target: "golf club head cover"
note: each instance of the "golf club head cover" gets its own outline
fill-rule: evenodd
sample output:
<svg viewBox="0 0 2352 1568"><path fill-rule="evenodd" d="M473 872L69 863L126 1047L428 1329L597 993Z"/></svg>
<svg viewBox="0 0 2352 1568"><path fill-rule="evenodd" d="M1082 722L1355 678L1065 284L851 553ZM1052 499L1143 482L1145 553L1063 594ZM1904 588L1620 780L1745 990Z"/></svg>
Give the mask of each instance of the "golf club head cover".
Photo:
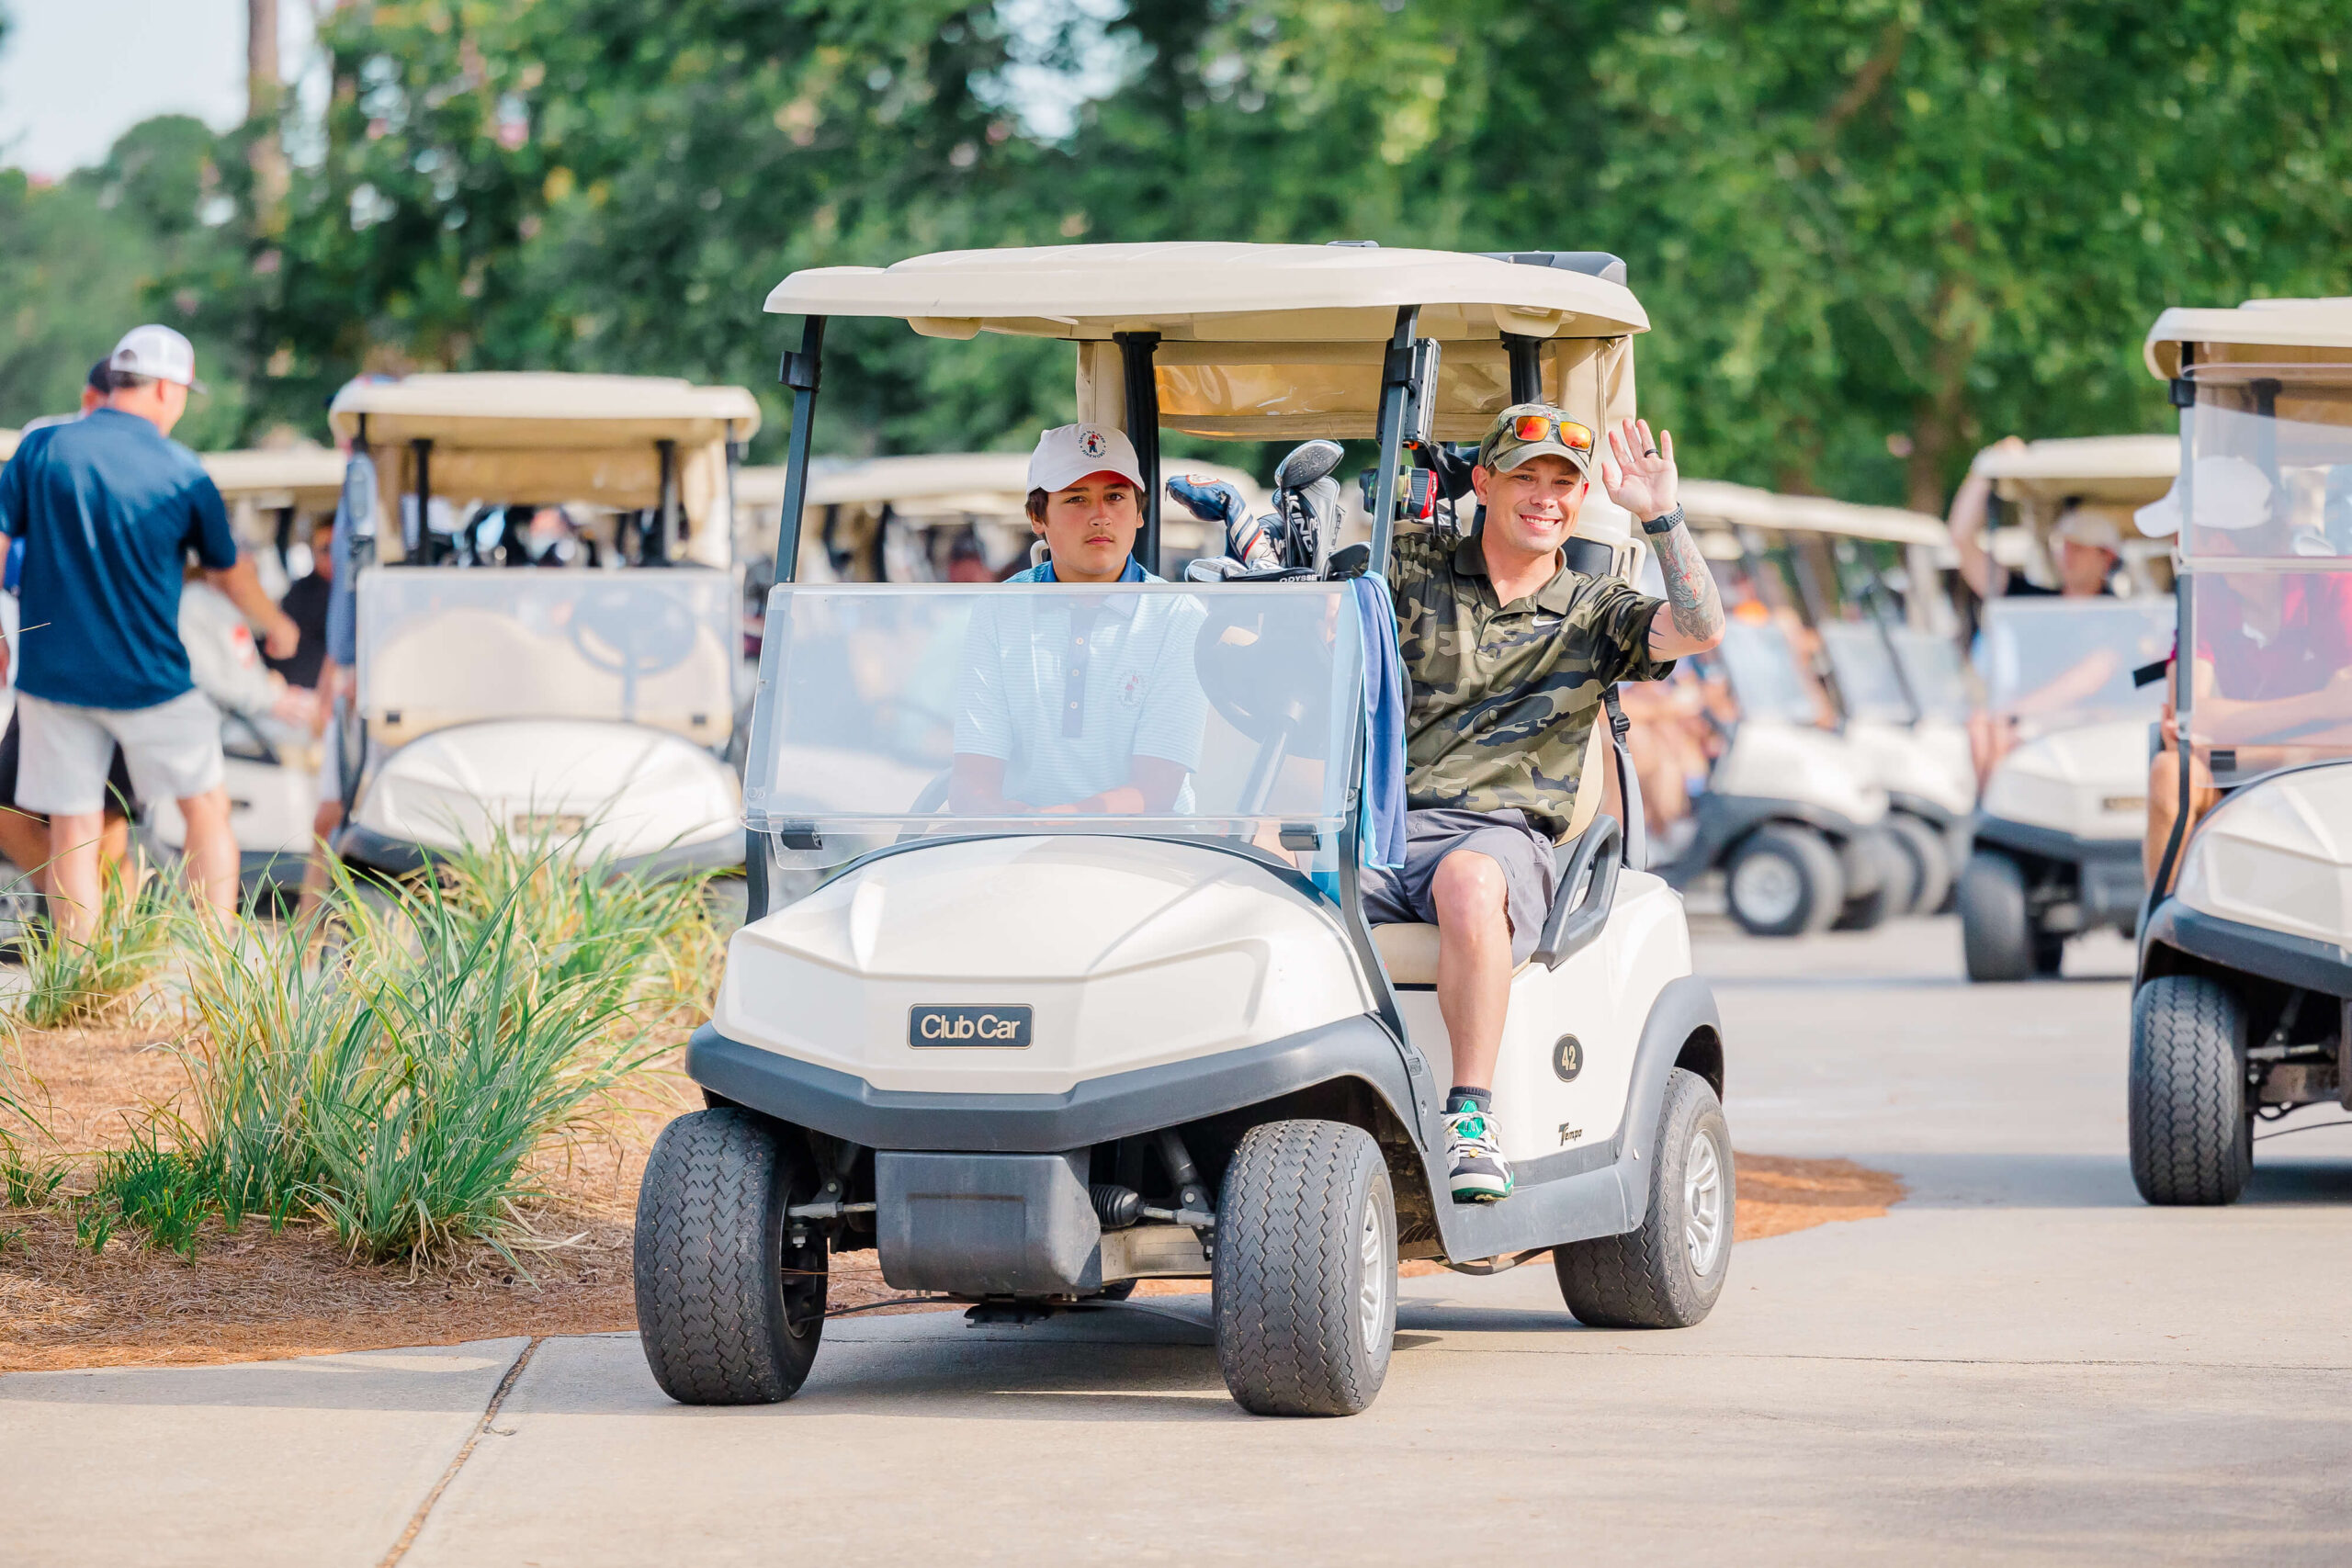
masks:
<svg viewBox="0 0 2352 1568"><path fill-rule="evenodd" d="M1280 564L1277 548L1266 527L1271 519L1249 519L1245 499L1234 485L1194 475L1177 475L1165 482L1168 494L1201 522L1222 525L1227 555L1253 570Z"/></svg>

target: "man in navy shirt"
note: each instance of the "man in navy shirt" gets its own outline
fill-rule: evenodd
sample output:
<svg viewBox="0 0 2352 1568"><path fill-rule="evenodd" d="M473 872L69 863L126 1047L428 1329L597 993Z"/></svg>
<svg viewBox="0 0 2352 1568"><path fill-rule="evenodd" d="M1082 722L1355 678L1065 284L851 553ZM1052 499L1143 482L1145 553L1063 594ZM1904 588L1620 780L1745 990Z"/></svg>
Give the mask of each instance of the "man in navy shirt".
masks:
<svg viewBox="0 0 2352 1568"><path fill-rule="evenodd" d="M211 581L266 631L266 647L279 658L294 652L300 632L263 591L250 562L241 562L220 496L192 453L167 438L195 383L192 345L171 328L146 325L129 333L109 357L112 388L106 403L77 422L31 433L0 476L0 531L23 538L18 704L22 735L17 798L23 808L50 815L52 910L62 934L86 941L99 899L98 848L109 753L119 743L140 795L177 800L187 823L186 863L193 883L217 908L234 910L239 853L230 825L217 712L195 687L176 622L185 553L193 547Z"/></svg>

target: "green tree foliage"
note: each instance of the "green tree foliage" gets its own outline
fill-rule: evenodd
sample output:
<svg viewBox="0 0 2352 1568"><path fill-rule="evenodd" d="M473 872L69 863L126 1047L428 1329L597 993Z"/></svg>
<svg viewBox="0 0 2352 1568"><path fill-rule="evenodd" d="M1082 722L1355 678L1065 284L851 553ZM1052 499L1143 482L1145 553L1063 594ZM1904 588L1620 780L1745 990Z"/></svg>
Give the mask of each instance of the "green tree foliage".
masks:
<svg viewBox="0 0 2352 1568"><path fill-rule="evenodd" d="M1588 0L1165 0L1112 14L1091 0L345 0L322 30L334 90L323 127L288 127L288 146L322 150L298 168L281 229L265 236L247 216L246 131L209 143L186 121L187 157L144 143L51 192L0 187L6 334L9 399L65 398L86 358L72 312L183 317L240 389L204 415L246 437L278 419L318 432L319 400L356 369L548 367L679 375L753 386L772 412L758 456L780 451L785 410L774 369L792 327L759 309L774 282L797 266L878 264L951 246L1194 238L1617 251L1657 324L1640 352L1645 408L1676 425L1693 470L1755 482L1936 507L1976 446L1993 437L2162 427L2162 394L2137 364L2140 336L2165 303L2341 291L2352 215L2352 140L2342 133L2342 0L2186 0L2163 7L2042 0L1929 8L1914 0L1804 0L1778 6ZM1042 343L927 344L895 327L842 321L832 329L820 443L836 452L1020 445L1035 425L1069 417L1069 350ZM1099 85L1065 134L1024 123L1022 84L1057 69Z"/></svg>

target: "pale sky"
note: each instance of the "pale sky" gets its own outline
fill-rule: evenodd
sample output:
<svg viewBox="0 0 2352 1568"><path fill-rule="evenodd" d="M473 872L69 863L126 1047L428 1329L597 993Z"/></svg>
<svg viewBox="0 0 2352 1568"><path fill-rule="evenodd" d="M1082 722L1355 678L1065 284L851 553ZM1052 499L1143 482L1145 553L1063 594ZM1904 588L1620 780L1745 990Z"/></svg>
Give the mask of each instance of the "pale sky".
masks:
<svg viewBox="0 0 2352 1568"><path fill-rule="evenodd" d="M0 0L10 24L0 44L0 163L52 178L101 159L119 134L141 119L170 111L193 114L221 130L236 124L243 113L245 0ZM281 68L289 77L300 73L311 38L308 0L281 0Z"/></svg>

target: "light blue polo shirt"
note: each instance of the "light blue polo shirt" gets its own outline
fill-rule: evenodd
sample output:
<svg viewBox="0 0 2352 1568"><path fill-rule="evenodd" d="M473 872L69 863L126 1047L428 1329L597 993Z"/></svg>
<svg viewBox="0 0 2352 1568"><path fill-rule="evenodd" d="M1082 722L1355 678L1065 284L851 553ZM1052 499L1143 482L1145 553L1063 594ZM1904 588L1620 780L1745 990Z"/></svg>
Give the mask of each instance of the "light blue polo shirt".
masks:
<svg viewBox="0 0 2352 1568"><path fill-rule="evenodd" d="M956 698L954 750L958 754L994 757L1006 762L1005 795L1033 807L1069 805L1131 783L1133 758L1144 756L1197 769L1207 705L1194 671L1194 642L1206 613L1190 594L1112 594L1086 585L1063 585L1057 592L979 600L967 631ZM1054 582L1049 563L1007 580L1012 583ZM1122 583L1164 581L1131 561ZM1179 813L1194 809L1189 781L1172 807Z"/></svg>

